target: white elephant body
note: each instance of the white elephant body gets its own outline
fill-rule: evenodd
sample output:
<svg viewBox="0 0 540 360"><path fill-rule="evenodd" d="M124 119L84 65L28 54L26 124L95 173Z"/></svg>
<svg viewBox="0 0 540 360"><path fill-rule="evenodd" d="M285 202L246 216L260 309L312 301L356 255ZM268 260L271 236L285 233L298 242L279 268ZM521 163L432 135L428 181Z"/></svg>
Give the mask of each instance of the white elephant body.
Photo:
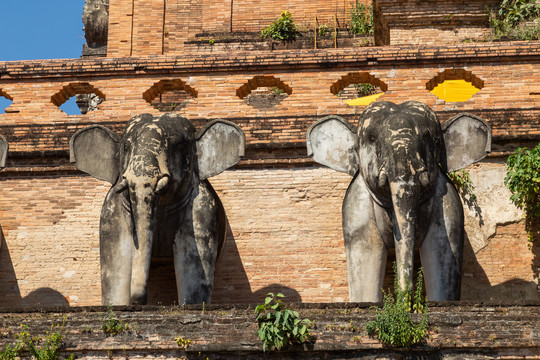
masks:
<svg viewBox="0 0 540 360"><path fill-rule="evenodd" d="M340 117L330 116L318 121L309 128L307 135L308 153L315 161L354 176L346 194L343 205L343 231L347 257L350 300L358 302L377 302L382 300L382 288L388 249L396 249L397 275L399 284L403 289L412 287L414 250L419 249L426 282L426 289L429 300L458 300L460 296L461 270L464 233L463 212L460 198L445 172L459 169L483 158L490 151L491 129L482 119L466 114L457 116L441 126L435 114L429 107L417 102L411 101L398 105L388 102L376 102L367 107L361 116L358 129Z"/></svg>

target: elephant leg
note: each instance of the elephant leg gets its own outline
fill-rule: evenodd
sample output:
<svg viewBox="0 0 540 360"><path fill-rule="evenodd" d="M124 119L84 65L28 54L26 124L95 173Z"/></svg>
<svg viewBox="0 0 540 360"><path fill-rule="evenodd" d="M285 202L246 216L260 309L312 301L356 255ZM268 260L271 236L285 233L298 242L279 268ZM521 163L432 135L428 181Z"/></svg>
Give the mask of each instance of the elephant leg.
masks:
<svg viewBox="0 0 540 360"><path fill-rule="evenodd" d="M187 206L184 220L175 241L173 248L175 269L178 293L179 304L193 304L210 303L213 288L214 272L219 249L225 234L225 226L224 211L220 201L208 182L202 182L194 192L191 204Z"/></svg>
<svg viewBox="0 0 540 360"><path fill-rule="evenodd" d="M123 202L123 196L115 192L113 187L107 195L102 209L100 223L100 251L102 294L102 301L103 305L130 305L130 289L132 261L133 233L133 225L127 199Z"/></svg>
<svg viewBox="0 0 540 360"><path fill-rule="evenodd" d="M343 227L347 261L349 288L349 302L377 302L382 301L382 289L387 257L387 249L377 225L375 204L374 204L362 178L358 175L352 182L346 194L343 205Z"/></svg>
<svg viewBox="0 0 540 360"><path fill-rule="evenodd" d="M445 175L439 173L434 197L430 227L420 248L421 263L424 270L424 276L427 296L430 301L446 301L459 300L460 296L464 232L464 222L462 204L456 191Z"/></svg>

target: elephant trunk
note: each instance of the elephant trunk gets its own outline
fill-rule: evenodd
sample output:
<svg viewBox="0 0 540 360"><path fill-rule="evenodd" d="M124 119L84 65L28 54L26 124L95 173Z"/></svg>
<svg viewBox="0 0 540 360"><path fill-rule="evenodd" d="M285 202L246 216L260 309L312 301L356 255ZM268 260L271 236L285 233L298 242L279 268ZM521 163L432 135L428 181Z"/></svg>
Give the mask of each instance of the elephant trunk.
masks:
<svg viewBox="0 0 540 360"><path fill-rule="evenodd" d="M416 192L410 187L400 183L394 182L390 182L390 188L392 193L393 213L393 230L396 255L398 283L401 289L405 290L412 288L413 270L414 265L413 262L416 237L416 232L417 214L416 207L417 199Z"/></svg>
<svg viewBox="0 0 540 360"><path fill-rule="evenodd" d="M397 142L400 146L395 147L392 160L393 164L391 173L389 177L389 184L391 195L393 210L393 226L394 242L396 253L397 270L398 284L402 290L412 289L412 285L414 270L414 251L417 239L418 208L421 190L428 185L427 176L425 165L423 160L410 155L417 153L412 141L402 141Z"/></svg>
<svg viewBox="0 0 540 360"><path fill-rule="evenodd" d="M138 178L135 183L130 180L129 193L132 209L134 237L133 238L132 262L131 293L131 304L146 304L147 300L147 287L154 234L154 229L156 214L156 208L158 195L156 189L158 182L157 178L152 178L144 179Z"/></svg>

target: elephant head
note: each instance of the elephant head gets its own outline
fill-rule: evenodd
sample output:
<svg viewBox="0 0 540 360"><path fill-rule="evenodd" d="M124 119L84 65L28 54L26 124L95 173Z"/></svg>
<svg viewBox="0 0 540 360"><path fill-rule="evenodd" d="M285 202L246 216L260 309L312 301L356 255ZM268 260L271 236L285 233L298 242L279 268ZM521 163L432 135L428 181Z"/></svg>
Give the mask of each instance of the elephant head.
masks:
<svg viewBox="0 0 540 360"><path fill-rule="evenodd" d="M491 133L488 124L472 115L462 116L446 123L441 127L435 113L425 105L411 100L399 105L389 102L376 102L367 107L361 116L357 129L343 119L336 117L328 117L317 122L307 131L307 151L315 161L351 175L358 181L357 189L364 189L376 208L372 215L373 223L378 230L386 248L395 247L399 284L404 288L413 275L413 261L414 249L420 247L428 232L436 226L432 224L442 219L433 219L433 200L445 192L445 183L439 174L459 169L485 157L490 148ZM347 224L346 208L359 205L366 206L365 202L346 200L344 204L344 232L346 244L355 241L360 234L352 235L346 230L356 225ZM452 221L463 222L461 204L458 204L461 214L452 213ZM440 215L449 217L450 209ZM455 243L463 240L456 235ZM370 216L369 210L365 214L366 218ZM384 236L391 231L392 236ZM385 212L385 216L376 215ZM348 193L349 199L354 196Z"/></svg>
<svg viewBox="0 0 540 360"><path fill-rule="evenodd" d="M128 122L121 138L109 129L98 125L85 128L73 135L70 144L71 162L79 169L99 179L106 180L113 185L104 203L101 219L100 234L103 297L104 303L147 303L147 284L152 250L165 246L173 252L177 277L179 295L182 302L209 302L217 252L223 239L224 220L219 217L222 210L219 200L205 179L218 174L237 163L244 150L244 134L235 124L221 120L210 123L197 132L189 120L173 113L168 113L158 117L148 114L136 116ZM194 283L185 277L190 271L200 278L199 284L190 287L191 294L186 294L186 282ZM193 295L194 287L206 285L205 295ZM197 258L197 264L185 264L187 258ZM177 269L177 263L186 265L188 269ZM126 262L127 266L115 265L114 262ZM126 284L122 278L130 279L130 283ZM156 247L155 239L162 243ZM192 239L192 245L186 244Z"/></svg>

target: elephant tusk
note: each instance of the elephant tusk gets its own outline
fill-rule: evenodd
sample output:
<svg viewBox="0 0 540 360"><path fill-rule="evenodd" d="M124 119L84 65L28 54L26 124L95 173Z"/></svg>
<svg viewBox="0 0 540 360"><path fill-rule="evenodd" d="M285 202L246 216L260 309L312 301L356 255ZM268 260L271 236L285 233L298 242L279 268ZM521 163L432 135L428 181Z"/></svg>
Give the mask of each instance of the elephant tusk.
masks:
<svg viewBox="0 0 540 360"><path fill-rule="evenodd" d="M158 182L156 186L156 192L159 193L164 190L167 186L169 181L169 177L167 176L163 176Z"/></svg>
<svg viewBox="0 0 540 360"><path fill-rule="evenodd" d="M387 174L385 172L381 172L379 176L378 183L378 187L384 187L386 185L388 178Z"/></svg>
<svg viewBox="0 0 540 360"><path fill-rule="evenodd" d="M128 186L128 182L125 178L123 179L122 179L120 183L116 186L116 190L115 188L116 193L120 193L126 190Z"/></svg>

